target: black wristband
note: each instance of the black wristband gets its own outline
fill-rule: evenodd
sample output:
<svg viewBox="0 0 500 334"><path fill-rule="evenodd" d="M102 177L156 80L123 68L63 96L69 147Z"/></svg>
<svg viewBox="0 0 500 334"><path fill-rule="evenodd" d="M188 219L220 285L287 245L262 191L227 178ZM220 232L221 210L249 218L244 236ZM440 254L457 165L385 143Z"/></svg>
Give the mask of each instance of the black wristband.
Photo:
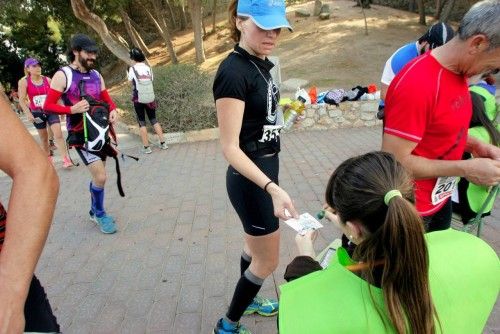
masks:
<svg viewBox="0 0 500 334"><path fill-rule="evenodd" d="M268 182L267 182L263 189L264 189L265 192L267 192L267 187L272 183L274 183L272 180Z"/></svg>

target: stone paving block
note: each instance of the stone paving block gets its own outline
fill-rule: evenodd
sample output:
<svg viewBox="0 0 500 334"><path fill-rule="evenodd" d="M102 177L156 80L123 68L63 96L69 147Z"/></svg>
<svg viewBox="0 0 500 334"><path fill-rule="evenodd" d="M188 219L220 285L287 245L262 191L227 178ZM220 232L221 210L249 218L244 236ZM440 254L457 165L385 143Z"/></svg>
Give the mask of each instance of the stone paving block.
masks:
<svg viewBox="0 0 500 334"><path fill-rule="evenodd" d="M61 295L73 282L74 278L74 274L72 273L70 274L62 274L57 281L43 282L46 291L48 295Z"/></svg>
<svg viewBox="0 0 500 334"><path fill-rule="evenodd" d="M123 334L131 334L144 333L146 332L147 324L147 319L145 318L125 318L123 322L122 326L119 332Z"/></svg>
<svg viewBox="0 0 500 334"><path fill-rule="evenodd" d="M173 333L194 334L199 334L201 326L201 313L186 313L182 314L179 314L176 316Z"/></svg>
<svg viewBox="0 0 500 334"><path fill-rule="evenodd" d="M79 323L73 323L64 331L65 333L78 334L93 334L94 332L94 324L92 323L87 322L81 323L77 322Z"/></svg>
<svg viewBox="0 0 500 334"><path fill-rule="evenodd" d="M125 306L120 304L114 303L109 303L105 305L100 314L95 321L95 327L94 329L96 334L109 334L116 333L117 329L120 328L125 318L126 310Z"/></svg>
<svg viewBox="0 0 500 334"><path fill-rule="evenodd" d="M156 301L169 300L172 302L176 300L180 292L182 277L180 273L175 274L171 274L163 273L162 275L161 282L156 286L154 300Z"/></svg>
<svg viewBox="0 0 500 334"><path fill-rule="evenodd" d="M190 264L201 264L205 263L207 256L207 249L206 245L191 244L189 248L189 251L187 259L187 263Z"/></svg>
<svg viewBox="0 0 500 334"><path fill-rule="evenodd" d="M165 299L163 300L154 302L150 313L147 328L148 333L160 331L165 331L169 333L172 333L173 326L176 313L177 305L176 303L169 299Z"/></svg>
<svg viewBox="0 0 500 334"><path fill-rule="evenodd" d="M153 268L150 267L144 268L141 272L138 277L138 283L135 287L139 290L147 290L154 289L159 282L160 282L163 269L161 266L157 266Z"/></svg>
<svg viewBox="0 0 500 334"><path fill-rule="evenodd" d="M225 250L225 237L222 235L210 235L208 239L208 252L209 254L219 252L224 252Z"/></svg>
<svg viewBox="0 0 500 334"><path fill-rule="evenodd" d="M188 313L197 313L202 311L203 299L203 287L199 285L183 285L180 292L178 303L177 314Z"/></svg>
<svg viewBox="0 0 500 334"><path fill-rule="evenodd" d="M226 259L226 253L224 252L209 252L206 261L206 269L207 273L217 273L222 271L225 269Z"/></svg>
<svg viewBox="0 0 500 334"><path fill-rule="evenodd" d="M217 321L224 315L226 310L228 306L226 303L225 298L220 296L218 297L209 297L204 299L203 306L203 316L202 329L200 333L210 333L214 328Z"/></svg>
<svg viewBox="0 0 500 334"><path fill-rule="evenodd" d="M154 290L139 290L133 292L130 297L126 305L126 317L137 318L141 318L146 316L150 311L152 307L154 298Z"/></svg>
<svg viewBox="0 0 500 334"><path fill-rule="evenodd" d="M185 263L185 257L183 256L178 255L175 255L168 257L166 261L166 264L163 270L163 275L167 274L180 274L182 271L184 267Z"/></svg>
<svg viewBox="0 0 500 334"><path fill-rule="evenodd" d="M77 312L75 317L74 322L82 322L90 321L98 317L100 313L102 308L104 307L106 298L102 295L87 295L83 300Z"/></svg>
<svg viewBox="0 0 500 334"><path fill-rule="evenodd" d="M204 283L205 297L221 297L225 295L226 291L227 281L225 273L225 270L218 272L207 272Z"/></svg>
<svg viewBox="0 0 500 334"><path fill-rule="evenodd" d="M186 265L185 270L185 271L182 283L184 285L203 285L203 280L205 276L205 265L200 263L196 264L190 264Z"/></svg>

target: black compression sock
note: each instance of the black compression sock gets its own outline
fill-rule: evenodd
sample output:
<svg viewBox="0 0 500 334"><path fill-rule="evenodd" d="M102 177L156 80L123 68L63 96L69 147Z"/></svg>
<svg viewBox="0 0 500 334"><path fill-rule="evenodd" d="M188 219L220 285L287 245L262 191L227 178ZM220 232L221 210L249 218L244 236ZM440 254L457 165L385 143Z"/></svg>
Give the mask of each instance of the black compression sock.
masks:
<svg viewBox="0 0 500 334"><path fill-rule="evenodd" d="M251 262L252 258L244 251L243 251L241 256L240 263L240 274L243 276L244 273L248 268Z"/></svg>
<svg viewBox="0 0 500 334"><path fill-rule="evenodd" d="M247 269L243 275L242 275L237 284L235 290L229 309L226 315L228 319L234 322L238 322L246 309L250 304L259 291L263 283L263 279L258 278Z"/></svg>

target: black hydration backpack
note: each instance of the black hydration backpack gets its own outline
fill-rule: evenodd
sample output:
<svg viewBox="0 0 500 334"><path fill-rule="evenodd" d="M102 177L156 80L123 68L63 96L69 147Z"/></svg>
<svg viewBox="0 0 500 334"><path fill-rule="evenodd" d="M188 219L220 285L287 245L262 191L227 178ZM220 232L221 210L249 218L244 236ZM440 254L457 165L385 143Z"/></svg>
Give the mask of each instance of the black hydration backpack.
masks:
<svg viewBox="0 0 500 334"><path fill-rule="evenodd" d="M80 97L88 102L90 106L89 111L83 114L84 145L85 149L90 152L100 152L110 141L109 133L110 129L109 118L110 112L108 104L102 101L98 101L85 93L85 83L82 79L79 84Z"/></svg>

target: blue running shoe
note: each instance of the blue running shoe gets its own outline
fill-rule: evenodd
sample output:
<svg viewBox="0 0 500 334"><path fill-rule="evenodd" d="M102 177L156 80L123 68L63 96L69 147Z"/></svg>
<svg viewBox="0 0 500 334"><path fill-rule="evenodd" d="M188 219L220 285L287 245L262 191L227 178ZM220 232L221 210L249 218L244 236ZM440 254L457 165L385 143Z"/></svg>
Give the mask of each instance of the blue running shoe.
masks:
<svg viewBox="0 0 500 334"><path fill-rule="evenodd" d="M273 316L277 314L279 309L279 305L277 300L264 298L257 295L252 302L247 308L244 313L244 315L248 315L256 313L260 315L270 317L268 316Z"/></svg>
<svg viewBox="0 0 500 334"><path fill-rule="evenodd" d="M111 216L105 215L101 217L97 217L92 211L89 212L90 215L90 219L96 223L99 227L102 233L107 234L112 234L116 232L117 231L116 226L114 220Z"/></svg>
<svg viewBox="0 0 500 334"><path fill-rule="evenodd" d="M234 326L232 326L226 322L221 318L217 323L212 333L215 334L251 334L251 332L244 326L239 323L238 323Z"/></svg>

